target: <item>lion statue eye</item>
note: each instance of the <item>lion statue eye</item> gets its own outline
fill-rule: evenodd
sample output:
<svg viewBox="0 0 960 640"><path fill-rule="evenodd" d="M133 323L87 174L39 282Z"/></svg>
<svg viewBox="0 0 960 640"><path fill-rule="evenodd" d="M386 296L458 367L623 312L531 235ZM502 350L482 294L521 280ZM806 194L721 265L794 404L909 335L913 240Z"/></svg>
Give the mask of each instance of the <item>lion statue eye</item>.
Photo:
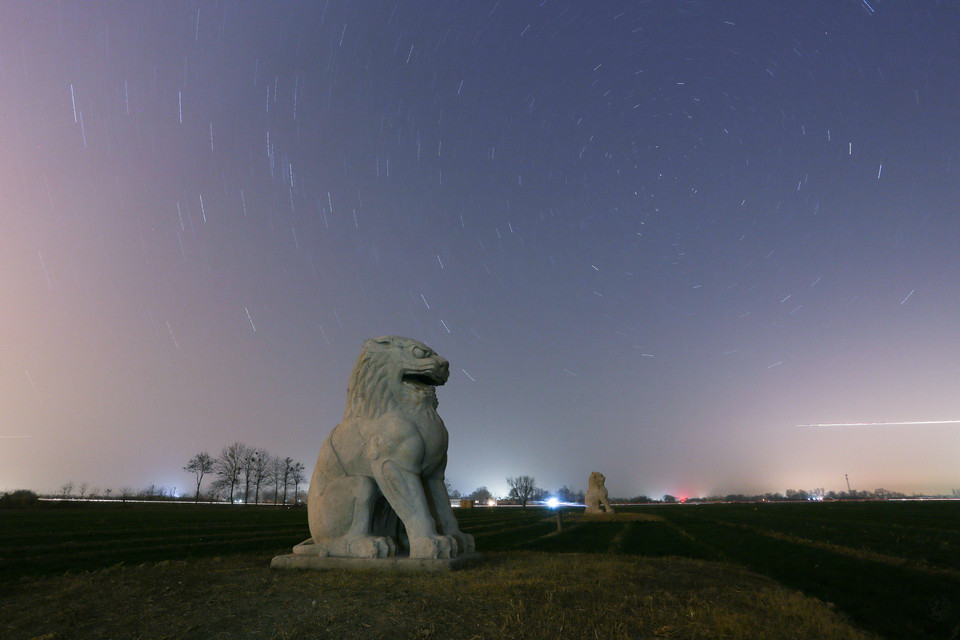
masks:
<svg viewBox="0 0 960 640"><path fill-rule="evenodd" d="M427 351L417 346L412 346L412 353L416 359L421 359L426 358L429 354Z"/></svg>

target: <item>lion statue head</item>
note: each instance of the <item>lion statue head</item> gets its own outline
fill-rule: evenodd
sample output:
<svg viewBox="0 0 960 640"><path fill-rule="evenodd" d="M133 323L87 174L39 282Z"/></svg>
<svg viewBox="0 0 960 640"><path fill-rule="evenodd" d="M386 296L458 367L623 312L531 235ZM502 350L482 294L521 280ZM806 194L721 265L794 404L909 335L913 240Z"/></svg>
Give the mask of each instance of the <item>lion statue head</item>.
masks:
<svg viewBox="0 0 960 640"><path fill-rule="evenodd" d="M444 384L449 376L449 363L426 345L413 339L397 336L383 336L366 340L352 371L347 390L347 401L344 418L379 418L393 406L413 404L418 405L426 404L435 409L438 405L435 388Z"/></svg>
<svg viewBox="0 0 960 640"><path fill-rule="evenodd" d="M598 472L591 472L588 483L588 489L593 490L604 490L605 494L605 477L602 473Z"/></svg>

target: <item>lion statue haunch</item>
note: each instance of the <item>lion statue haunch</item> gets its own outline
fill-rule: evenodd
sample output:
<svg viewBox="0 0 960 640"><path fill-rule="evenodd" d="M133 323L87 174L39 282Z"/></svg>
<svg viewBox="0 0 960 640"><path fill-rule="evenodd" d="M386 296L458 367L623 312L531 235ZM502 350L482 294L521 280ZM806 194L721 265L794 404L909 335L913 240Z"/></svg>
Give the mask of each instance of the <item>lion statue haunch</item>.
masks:
<svg viewBox="0 0 960 640"><path fill-rule="evenodd" d="M586 508L584 513L589 514L597 514L605 512L607 513L615 513L609 502L608 496L608 492L605 486L605 477L602 473L596 472L590 473L588 488L585 497Z"/></svg>
<svg viewBox="0 0 960 640"><path fill-rule="evenodd" d="M475 550L473 537L460 531L443 480L447 460L448 432L437 412L436 386L446 383L450 364L423 343L395 335L366 340L350 376L344 417L323 442L308 491L308 516L311 538L293 549L295 553L350 557L388 557L407 551L414 558L451 558Z"/></svg>

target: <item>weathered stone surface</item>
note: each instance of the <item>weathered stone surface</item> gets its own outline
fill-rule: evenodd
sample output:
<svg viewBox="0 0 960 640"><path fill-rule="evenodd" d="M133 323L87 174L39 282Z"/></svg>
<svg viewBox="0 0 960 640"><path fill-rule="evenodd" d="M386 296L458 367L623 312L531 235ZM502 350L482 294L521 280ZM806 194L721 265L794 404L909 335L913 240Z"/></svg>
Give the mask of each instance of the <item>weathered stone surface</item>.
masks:
<svg viewBox="0 0 960 640"><path fill-rule="evenodd" d="M584 514L592 514L607 513L615 513L609 502L607 490L605 486L605 477L602 473L596 472L590 473L588 488L585 497L586 508Z"/></svg>
<svg viewBox="0 0 960 640"><path fill-rule="evenodd" d="M394 556L386 558L363 558L320 556L315 555L291 554L277 556L272 559L271 568L280 569L341 570L368 570L406 572L442 572L459 570L480 562L483 558L483 554L473 552L462 554L455 558L411 558L407 556Z"/></svg>
<svg viewBox="0 0 960 640"><path fill-rule="evenodd" d="M448 433L437 411L436 386L446 383L450 364L423 343L395 335L366 340L350 376L344 417L323 442L308 493L308 517L311 539L294 548L294 556L315 559L323 557L384 558L408 555L410 559L451 559L474 551L473 537L460 531L444 484ZM314 561L296 559L282 562L308 564Z"/></svg>

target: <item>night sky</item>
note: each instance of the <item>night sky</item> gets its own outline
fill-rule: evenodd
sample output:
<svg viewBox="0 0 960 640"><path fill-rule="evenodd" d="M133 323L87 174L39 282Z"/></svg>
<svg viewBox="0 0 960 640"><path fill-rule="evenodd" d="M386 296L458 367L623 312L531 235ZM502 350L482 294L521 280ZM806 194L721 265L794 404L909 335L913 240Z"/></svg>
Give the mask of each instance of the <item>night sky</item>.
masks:
<svg viewBox="0 0 960 640"><path fill-rule="evenodd" d="M960 10L954 2L877 0L590 2L1 2L0 21L0 488L52 491L68 480L101 488L164 486L189 492L193 476L180 469L193 454L239 441L313 466L320 444L343 414L348 376L365 338L397 333L424 341L451 362L451 380L437 392L450 436L448 479L463 493L484 485L502 496L508 475L532 474L543 488L585 488L590 471L602 471L612 496L700 495L847 487L937 493L960 487L960 422L960 377Z"/></svg>

